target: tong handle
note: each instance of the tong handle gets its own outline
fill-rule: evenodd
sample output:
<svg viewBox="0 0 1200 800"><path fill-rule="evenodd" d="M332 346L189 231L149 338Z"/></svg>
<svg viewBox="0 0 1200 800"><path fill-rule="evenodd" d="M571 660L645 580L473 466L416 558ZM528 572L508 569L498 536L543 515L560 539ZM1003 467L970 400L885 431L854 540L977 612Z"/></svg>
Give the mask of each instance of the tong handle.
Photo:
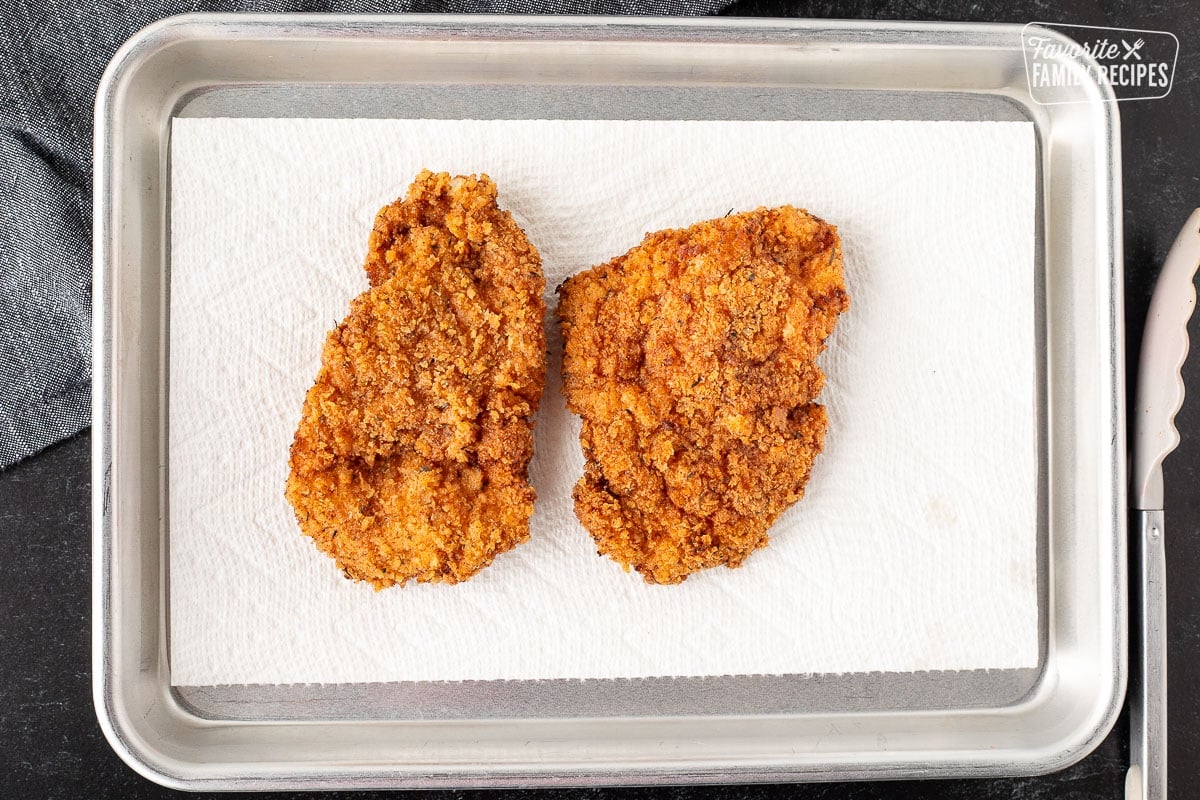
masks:
<svg viewBox="0 0 1200 800"><path fill-rule="evenodd" d="M1133 614L1130 637L1137 660L1129 681L1130 717L1130 768L1126 777L1125 800L1164 800L1167 796L1167 669L1164 522L1162 510L1139 512L1138 534L1134 542L1135 554L1140 580L1131 581Z"/></svg>

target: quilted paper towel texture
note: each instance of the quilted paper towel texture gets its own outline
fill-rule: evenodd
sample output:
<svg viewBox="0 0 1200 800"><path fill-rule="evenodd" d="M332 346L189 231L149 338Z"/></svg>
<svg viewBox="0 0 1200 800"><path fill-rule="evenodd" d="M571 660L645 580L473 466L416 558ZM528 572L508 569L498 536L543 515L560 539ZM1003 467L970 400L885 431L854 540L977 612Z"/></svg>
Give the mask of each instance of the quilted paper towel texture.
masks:
<svg viewBox="0 0 1200 800"><path fill-rule="evenodd" d="M1026 122L671 122L177 119L172 134L170 366L170 653L174 685L421 680L579 678L1014 668L1034 666L1038 657L1034 395L1034 134ZM360 267L374 215L425 167L459 173L486 171L544 259L549 306L562 278L627 251L648 231L787 202L809 209L840 227L851 303L823 355L830 429L804 499L775 523L770 544L737 570L712 569L676 586L650 586L598 554L573 514L570 491L582 468L577 427L560 394L561 339L549 318L549 378L537 424L531 478L539 494L530 539L464 585L411 585L382 592L349 581L301 535L283 495L288 451L305 393L317 373L324 336L368 283Z"/></svg>

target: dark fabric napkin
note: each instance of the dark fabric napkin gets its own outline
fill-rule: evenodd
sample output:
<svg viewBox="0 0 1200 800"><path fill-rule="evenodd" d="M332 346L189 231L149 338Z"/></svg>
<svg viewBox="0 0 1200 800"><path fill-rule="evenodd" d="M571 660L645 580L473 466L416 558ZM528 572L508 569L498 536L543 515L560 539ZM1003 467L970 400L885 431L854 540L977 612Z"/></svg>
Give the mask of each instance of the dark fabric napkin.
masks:
<svg viewBox="0 0 1200 800"><path fill-rule="evenodd" d="M91 334L91 205L93 104L100 75L119 46L141 28L163 17L194 11L317 12L447 12L701 15L711 13L729 0L402 0L398 2L227 2L36 0L7 4L0 13L0 267L0 470L90 425Z"/></svg>

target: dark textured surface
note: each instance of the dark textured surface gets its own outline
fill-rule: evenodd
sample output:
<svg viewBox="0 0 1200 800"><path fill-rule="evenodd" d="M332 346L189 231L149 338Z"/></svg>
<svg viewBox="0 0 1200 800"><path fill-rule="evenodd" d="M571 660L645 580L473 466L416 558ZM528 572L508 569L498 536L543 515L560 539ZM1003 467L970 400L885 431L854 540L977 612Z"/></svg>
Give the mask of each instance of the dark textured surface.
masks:
<svg viewBox="0 0 1200 800"><path fill-rule="evenodd" d="M89 573L89 439L85 433L0 473L0 532L7 546L0 573L0 798L156 798L175 794L143 780L119 761L98 731L90 696ZM779 0L748 0L732 7L731 13L764 15L1012 21L1038 20L1170 30L1179 36L1181 47L1174 89L1167 99L1120 104L1123 119L1128 340L1132 378L1140 329L1154 276L1176 230L1200 200L1200 148L1195 143L1196 109L1200 108L1200 25L1190 0L1164 0L1144 5L1121 0L1107 3L1067 2L1060 7L1044 4L871 2L861 13L837 3L786 3ZM1189 798L1200 783L1200 692L1192 682L1189 667L1200 655L1200 558L1200 354L1184 367L1193 395L1177 419L1182 436L1181 448L1166 462L1170 657L1170 780L1172 797ZM987 800L997 798L1121 798L1128 738L1124 718L1097 751L1069 770L1042 778L831 785L515 792L417 793L421 800L504 797L526 800L728 800L914 798ZM1192 320L1193 341L1200 341L1200 321Z"/></svg>

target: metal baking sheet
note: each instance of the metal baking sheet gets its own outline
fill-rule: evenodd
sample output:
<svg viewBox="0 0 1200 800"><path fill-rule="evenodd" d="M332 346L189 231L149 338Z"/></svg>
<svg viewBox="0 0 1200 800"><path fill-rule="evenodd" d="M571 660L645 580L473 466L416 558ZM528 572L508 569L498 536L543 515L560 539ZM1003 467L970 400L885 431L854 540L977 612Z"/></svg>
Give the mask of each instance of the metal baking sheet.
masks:
<svg viewBox="0 0 1200 800"><path fill-rule="evenodd" d="M1105 736L1120 709L1125 683L1124 432L1118 126L1106 88L1086 81L1073 88L1075 103L1041 107L1029 97L1019 26L987 25L593 18L272 16L182 16L153 25L121 49L101 84L96 118L94 454L94 672L97 715L114 748L134 768L160 783L192 789L584 785L1028 774L1057 770L1084 756ZM1037 130L1039 166L1036 296L1040 663L1037 669L928 673L567 681L360 684L329 686L172 687L168 657L167 462L168 135L171 118L186 116L636 119L821 119L1028 120Z"/></svg>

